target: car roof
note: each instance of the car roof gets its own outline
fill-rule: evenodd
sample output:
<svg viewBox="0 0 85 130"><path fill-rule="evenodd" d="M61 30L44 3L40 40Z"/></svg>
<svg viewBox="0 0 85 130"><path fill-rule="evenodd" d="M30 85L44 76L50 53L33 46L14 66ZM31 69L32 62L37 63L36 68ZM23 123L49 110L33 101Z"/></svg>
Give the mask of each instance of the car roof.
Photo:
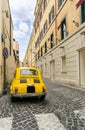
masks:
<svg viewBox="0 0 85 130"><path fill-rule="evenodd" d="M39 71L40 70L36 67L18 67L17 69L21 70L22 69L31 69Z"/></svg>

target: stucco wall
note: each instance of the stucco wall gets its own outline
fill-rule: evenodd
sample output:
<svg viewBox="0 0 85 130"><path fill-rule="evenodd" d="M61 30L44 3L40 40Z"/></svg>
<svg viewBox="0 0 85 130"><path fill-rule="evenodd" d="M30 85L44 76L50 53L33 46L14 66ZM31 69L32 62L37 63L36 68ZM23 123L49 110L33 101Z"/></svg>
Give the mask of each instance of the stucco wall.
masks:
<svg viewBox="0 0 85 130"><path fill-rule="evenodd" d="M41 64L43 67L43 77L46 78L50 79L51 75L50 77L50 61L55 61L55 74L54 74L55 76L54 81L56 81L66 83L72 84L77 86L81 85L80 84L79 80L80 81L79 77L80 79L79 70L80 72L79 67L79 52L81 49L85 49L85 35L83 35L79 34L83 31L85 31L85 23L82 25L81 25L79 29L74 33L61 42L60 43L60 44L55 47L45 55L45 56L44 60L42 56L42 58L40 58L40 60L37 64L37 65L41 70ZM67 69L66 73L63 73L62 70L62 61L61 63L62 57L64 54L66 57L66 71ZM47 75L45 72L45 62L47 65ZM63 48L60 48L60 46L64 46L65 51L63 54Z"/></svg>

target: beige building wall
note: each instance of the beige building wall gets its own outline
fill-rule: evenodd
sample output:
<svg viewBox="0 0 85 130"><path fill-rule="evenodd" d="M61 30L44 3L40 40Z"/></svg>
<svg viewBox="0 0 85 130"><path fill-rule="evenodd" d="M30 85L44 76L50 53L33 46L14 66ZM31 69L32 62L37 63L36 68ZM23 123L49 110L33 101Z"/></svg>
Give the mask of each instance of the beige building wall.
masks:
<svg viewBox="0 0 85 130"><path fill-rule="evenodd" d="M12 22L10 9L9 5L9 1L5 0L0 0L0 37L1 35L0 44L0 93L3 93L3 90L8 87L7 85L9 84L14 76L14 72L16 67L16 63L13 49L13 27ZM4 58L6 59L4 61L3 50L6 47L8 50L8 57ZM2 40L2 33L4 36L4 40Z"/></svg>

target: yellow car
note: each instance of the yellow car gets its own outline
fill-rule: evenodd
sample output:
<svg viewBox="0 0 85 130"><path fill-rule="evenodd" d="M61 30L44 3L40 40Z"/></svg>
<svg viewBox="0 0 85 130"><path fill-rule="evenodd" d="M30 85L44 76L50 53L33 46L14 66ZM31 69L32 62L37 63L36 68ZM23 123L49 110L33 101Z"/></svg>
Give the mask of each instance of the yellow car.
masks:
<svg viewBox="0 0 85 130"><path fill-rule="evenodd" d="M42 79L41 73L40 72L38 68L32 67L20 67L16 69L15 76L13 80L12 81L10 88L10 93L11 99L13 102L16 97L22 97L20 98L25 97L33 97L38 96L42 102L45 98L46 94L46 87Z"/></svg>

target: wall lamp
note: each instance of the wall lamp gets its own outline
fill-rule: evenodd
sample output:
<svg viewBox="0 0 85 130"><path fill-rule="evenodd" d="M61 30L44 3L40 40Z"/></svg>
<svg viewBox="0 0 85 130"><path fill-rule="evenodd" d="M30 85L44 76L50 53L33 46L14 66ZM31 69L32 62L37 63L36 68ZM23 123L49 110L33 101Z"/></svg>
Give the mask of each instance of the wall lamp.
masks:
<svg viewBox="0 0 85 130"><path fill-rule="evenodd" d="M64 46L60 46L59 48L64 48Z"/></svg>
<svg viewBox="0 0 85 130"><path fill-rule="evenodd" d="M85 35L85 31L83 31L79 34L81 35Z"/></svg>

